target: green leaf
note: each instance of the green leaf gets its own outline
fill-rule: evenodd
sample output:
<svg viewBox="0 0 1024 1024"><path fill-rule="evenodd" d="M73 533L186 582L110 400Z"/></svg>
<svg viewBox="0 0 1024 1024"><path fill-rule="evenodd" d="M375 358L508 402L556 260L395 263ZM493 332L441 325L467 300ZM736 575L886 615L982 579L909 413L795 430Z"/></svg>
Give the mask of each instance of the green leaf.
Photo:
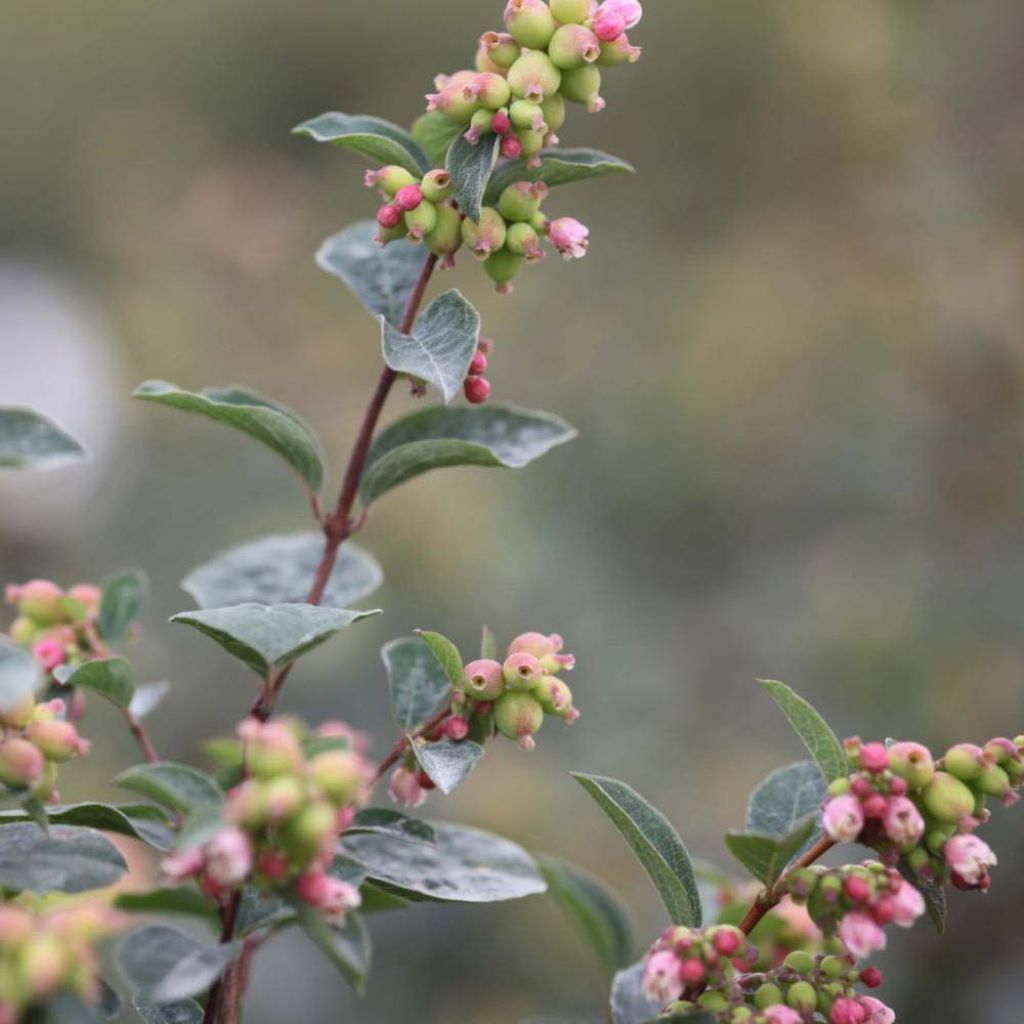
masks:
<svg viewBox="0 0 1024 1024"><path fill-rule="evenodd" d="M138 685L129 706L130 713L137 719L143 719L153 712L160 705L170 689L170 682L160 681Z"/></svg>
<svg viewBox="0 0 1024 1024"><path fill-rule="evenodd" d="M223 972L240 950L241 944L237 942L208 946L173 928L154 925L138 929L122 938L116 949L116 961L121 974L133 988L136 998L143 1002L157 1004L175 1003L205 991Z"/></svg>
<svg viewBox="0 0 1024 1024"><path fill-rule="evenodd" d="M636 855L659 893L673 923L695 927L701 925L701 906L692 864L684 844L666 817L630 787L613 779L581 773L572 773L607 815Z"/></svg>
<svg viewBox="0 0 1024 1024"><path fill-rule="evenodd" d="M133 669L126 660L119 658L110 658L85 662L67 678L66 685L84 689L97 693L109 700L119 708L126 709L130 706L135 690Z"/></svg>
<svg viewBox="0 0 1024 1024"><path fill-rule="evenodd" d="M339 112L328 112L302 123L293 129L293 133L307 135L319 142L327 142L342 146L382 164L395 164L403 167L419 179L431 166L430 160L417 141L402 128L378 117L361 115L351 115Z"/></svg>
<svg viewBox="0 0 1024 1024"><path fill-rule="evenodd" d="M18 647L0 634L0 714L17 710L26 699L36 694L43 684L43 674L36 660L30 652Z"/></svg>
<svg viewBox="0 0 1024 1024"><path fill-rule="evenodd" d="M530 167L525 160L503 162L494 171L485 194L485 202L491 204L495 202L507 186L519 181L542 181L552 187L611 174L634 173L635 169L631 165L617 157L597 150L584 148L555 149L541 150L539 167Z"/></svg>
<svg viewBox="0 0 1024 1024"><path fill-rule="evenodd" d="M173 846L174 836L162 811L147 805L135 805L120 807L93 802L68 805L52 805L44 808L49 825L60 825L86 827L106 832L112 832L140 840L160 850L168 850ZM0 827L11 824L34 820L28 812L8 810L0 813ZM0 831L0 841L4 837Z"/></svg>
<svg viewBox="0 0 1024 1024"><path fill-rule="evenodd" d="M127 867L120 853L104 835L91 829L59 825L51 827L47 833L30 823L10 823L0 828L0 889L17 891L78 893L112 885L125 874Z"/></svg>
<svg viewBox="0 0 1024 1024"><path fill-rule="evenodd" d="M116 908L127 912L147 914L174 914L207 919L211 921L219 921L219 912L216 904L191 885L159 888L141 893L120 893L115 900Z"/></svg>
<svg viewBox="0 0 1024 1024"><path fill-rule="evenodd" d="M136 999L132 1004L146 1024L203 1024L203 1008L193 1000L184 1000L158 1006L148 1005Z"/></svg>
<svg viewBox="0 0 1024 1024"><path fill-rule="evenodd" d="M452 194L462 212L475 222L479 222L483 197L498 155L500 139L496 136L486 136L475 144L468 141L464 135L459 135L451 145L446 156L445 166L452 179Z"/></svg>
<svg viewBox="0 0 1024 1024"><path fill-rule="evenodd" d="M785 684L777 681L759 680L761 684L776 702L804 743L808 751L820 767L828 782L847 777L850 771L849 763L842 745L832 730L816 710L806 701Z"/></svg>
<svg viewBox="0 0 1024 1024"><path fill-rule="evenodd" d="M399 324L428 257L422 246L401 238L382 247L375 241L379 228L375 221L361 221L328 238L316 253L316 261L321 268L344 281L370 313L385 317L391 324Z"/></svg>
<svg viewBox="0 0 1024 1024"><path fill-rule="evenodd" d="M820 769L814 762L803 761L779 769L768 776L753 792L749 802L746 819L745 830L778 836L786 836L808 816L818 812L826 795L827 787Z"/></svg>
<svg viewBox="0 0 1024 1024"><path fill-rule="evenodd" d="M323 607L307 604L282 604L269 606L247 603L231 607L183 612L172 617L170 621L191 626L215 640L231 655L241 660L261 676L289 664L305 653L327 641L343 628L368 617L379 614L381 610L359 611Z"/></svg>
<svg viewBox="0 0 1024 1024"><path fill-rule="evenodd" d="M264 536L224 550L210 561L188 573L180 586L194 598L200 608L220 608L249 603L266 605L299 604L305 602L324 552L323 532L307 532ZM327 607L346 608L376 590L383 581L382 569L374 557L350 542L346 542L339 552L320 605Z"/></svg>
<svg viewBox="0 0 1024 1024"><path fill-rule="evenodd" d="M726 835L725 842L728 849L756 878L769 888L773 886L790 863L805 846L815 830L816 820L813 815L808 817L787 835L780 836L751 832L731 832Z"/></svg>
<svg viewBox="0 0 1024 1024"><path fill-rule="evenodd" d="M414 121L412 127L412 135L421 146L434 167L444 166L447 153L452 142L465 130L465 126L455 123L440 111L432 111L423 114Z"/></svg>
<svg viewBox="0 0 1024 1024"><path fill-rule="evenodd" d="M118 1017L123 1009L123 1001L115 989L103 978L99 978L100 998L98 1006L101 1016L108 1020Z"/></svg>
<svg viewBox="0 0 1024 1024"><path fill-rule="evenodd" d="M336 967L357 992L362 994L365 988L365 982L371 966L372 950L370 936L362 916L356 913L350 913L342 927L333 927L326 922L321 914L313 908L304 905L298 912L300 926L311 941Z"/></svg>
<svg viewBox="0 0 1024 1024"><path fill-rule="evenodd" d="M54 996L43 1004L35 1007L24 1017L24 1024L95 1024L100 1019L96 1008L92 1007L79 996L66 992L61 992Z"/></svg>
<svg viewBox="0 0 1024 1024"><path fill-rule="evenodd" d="M132 571L119 574L104 581L102 587L102 596L99 617L100 629L105 640L110 644L118 644L124 637L130 628L138 619L148 595L149 588L147 575L140 571Z"/></svg>
<svg viewBox="0 0 1024 1024"><path fill-rule="evenodd" d="M366 808L357 812L353 821L344 834L348 835L359 833L380 833L435 845L437 841L436 832L430 824L423 820L387 808Z"/></svg>
<svg viewBox="0 0 1024 1024"><path fill-rule="evenodd" d="M435 299L417 319L410 335L403 334L381 317L383 357L387 365L396 372L407 373L427 381L440 391L446 404L460 392L479 342L480 314L457 290L452 289Z"/></svg>
<svg viewBox="0 0 1024 1024"><path fill-rule="evenodd" d="M222 790L210 776L190 766L167 761L141 764L128 769L115 778L114 782L122 787L147 797L160 804L181 812L189 812L209 804L219 805L225 799Z"/></svg>
<svg viewBox="0 0 1024 1024"><path fill-rule="evenodd" d="M634 943L628 914L618 896L600 880L576 867L558 859L546 857L540 860L541 870L548 884L548 891L563 908L595 950L608 971L614 972L629 963Z"/></svg>
<svg viewBox="0 0 1024 1024"><path fill-rule="evenodd" d="M80 444L53 421L31 409L19 407L0 407L0 468L27 468L39 470L53 469L85 459L86 453Z"/></svg>
<svg viewBox="0 0 1024 1024"><path fill-rule="evenodd" d="M250 390L237 387L211 387L198 392L187 391L174 384L158 380L143 382L133 393L133 397L188 412L202 415L247 434L273 450L298 472L312 491L319 492L323 477L323 463L319 444L306 424L292 411Z"/></svg>
<svg viewBox="0 0 1024 1024"><path fill-rule="evenodd" d="M447 674L423 639L416 637L394 639L384 646L381 652L388 676L390 699L395 720L402 732L409 732L428 721L450 696L451 685Z"/></svg>
<svg viewBox="0 0 1024 1024"><path fill-rule="evenodd" d="M453 466L470 466L522 468L557 446L574 439L576 431L562 419L552 415L489 402L484 406L446 408L438 406L415 412L391 424L379 434L372 445L361 487L362 500L368 505L393 488L432 469Z"/></svg>
<svg viewBox="0 0 1024 1024"><path fill-rule="evenodd" d="M507 840L476 829L434 821L437 843L435 847L387 835L346 835L343 840L343 850L364 866L370 879L405 896L449 902L480 903L504 901L544 892L546 887L535 862L521 847Z"/></svg>
<svg viewBox="0 0 1024 1024"><path fill-rule="evenodd" d="M662 1009L662 1005L649 999L643 991L642 982L646 963L642 960L618 972L613 981L610 1004L613 1024L641 1024L657 1016Z"/></svg>
<svg viewBox="0 0 1024 1024"><path fill-rule="evenodd" d="M484 746L469 740L456 742L448 739L444 739L438 742L423 744L413 744L412 748L418 763L444 795L449 795L466 779L484 753Z"/></svg>
<svg viewBox="0 0 1024 1024"><path fill-rule="evenodd" d="M453 642L439 633L430 631L416 630L416 634L429 648L444 671L453 688L459 686L462 680L463 670L463 662L461 654Z"/></svg>

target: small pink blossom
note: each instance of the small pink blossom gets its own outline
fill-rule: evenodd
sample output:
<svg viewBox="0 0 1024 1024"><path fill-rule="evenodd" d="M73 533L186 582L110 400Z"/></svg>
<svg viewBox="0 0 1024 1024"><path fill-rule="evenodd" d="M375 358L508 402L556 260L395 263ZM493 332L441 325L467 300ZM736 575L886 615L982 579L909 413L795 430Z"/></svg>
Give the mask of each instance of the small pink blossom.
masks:
<svg viewBox="0 0 1024 1024"><path fill-rule="evenodd" d="M51 672L67 660L66 650L58 640L51 638L46 638L38 641L33 647L33 654L40 666L47 672Z"/></svg>
<svg viewBox="0 0 1024 1024"><path fill-rule="evenodd" d="M924 835L926 824L916 805L906 796L896 796L889 799L883 818L884 827L888 836L895 844L912 846L916 845Z"/></svg>
<svg viewBox="0 0 1024 1024"><path fill-rule="evenodd" d="M864 816L860 801L852 795L845 794L828 800L823 812L823 828L830 839L842 843L848 843L856 840L864 826Z"/></svg>
<svg viewBox="0 0 1024 1024"><path fill-rule="evenodd" d="M674 954L668 951L659 951L650 956L645 967L642 985L644 993L652 1000L662 1005L679 999L683 991L683 983L680 974L680 963Z"/></svg>
<svg viewBox="0 0 1024 1024"><path fill-rule="evenodd" d="M988 869L997 864L997 857L988 845L976 836L971 834L962 834L951 837L944 846L944 854L946 861L954 875L954 882L958 879L967 887L987 890L989 881Z"/></svg>
<svg viewBox="0 0 1024 1024"><path fill-rule="evenodd" d="M924 898L920 891L913 885L903 879L900 885L890 900L894 910L892 922L898 926L906 928L912 927L918 918L924 913L926 908Z"/></svg>
<svg viewBox="0 0 1024 1024"><path fill-rule="evenodd" d="M883 930L868 914L861 911L854 911L845 915L839 926L839 937L850 954L859 960L877 951L886 949L886 938Z"/></svg>
<svg viewBox="0 0 1024 1024"><path fill-rule="evenodd" d="M619 12L606 6L599 9L592 22L592 28L595 35L603 42L613 42L623 35L626 30L625 17Z"/></svg>
<svg viewBox="0 0 1024 1024"><path fill-rule="evenodd" d="M253 864L253 852L248 836L240 829L234 826L228 826L216 835L204 848L205 868L210 877L221 886L228 888L235 887L245 880L252 870Z"/></svg>
<svg viewBox="0 0 1024 1024"><path fill-rule="evenodd" d="M202 870L204 861L202 851L198 846L185 851L171 854L164 859L161 866L163 874L170 880L176 882L184 881L195 876Z"/></svg>
<svg viewBox="0 0 1024 1024"><path fill-rule="evenodd" d="M575 218L564 217L555 220L550 223L548 231L550 240L562 256L567 260L583 258L586 254L589 243L589 229Z"/></svg>
<svg viewBox="0 0 1024 1024"><path fill-rule="evenodd" d="M803 1024L803 1018L799 1012L783 1004L779 1004L768 1007L762 1011L765 1020L771 1024Z"/></svg>
<svg viewBox="0 0 1024 1024"><path fill-rule="evenodd" d="M625 29L631 29L639 23L643 14L643 9L640 0L604 0L595 17L603 14L608 15L613 14L622 18Z"/></svg>
<svg viewBox="0 0 1024 1024"><path fill-rule="evenodd" d="M858 999L845 996L841 996L835 999L829 1014L829 1024L863 1024L867 1015L867 1011Z"/></svg>
<svg viewBox="0 0 1024 1024"><path fill-rule="evenodd" d="M895 1012L888 1006L873 996L860 996L860 1003L865 1007L867 1014L863 1024L892 1024L896 1019Z"/></svg>
<svg viewBox="0 0 1024 1024"><path fill-rule="evenodd" d="M413 809L420 807L427 800L427 792L419 780L419 773L415 770L406 769L403 765L395 769L390 778L388 788L389 795L393 801L403 806Z"/></svg>

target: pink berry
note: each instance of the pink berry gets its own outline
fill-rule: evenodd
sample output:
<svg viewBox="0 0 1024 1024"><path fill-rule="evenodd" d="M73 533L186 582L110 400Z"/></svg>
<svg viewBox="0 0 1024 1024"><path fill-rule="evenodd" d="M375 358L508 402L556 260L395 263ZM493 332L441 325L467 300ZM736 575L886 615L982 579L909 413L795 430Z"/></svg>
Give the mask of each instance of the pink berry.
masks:
<svg viewBox="0 0 1024 1024"><path fill-rule="evenodd" d="M705 979L705 968L703 962L697 958L690 958L681 962L679 969L679 976L686 985L698 985Z"/></svg>
<svg viewBox="0 0 1024 1024"><path fill-rule="evenodd" d="M868 988L877 988L881 986L883 982L883 976L881 971L876 967L872 966L861 971L859 981Z"/></svg>
<svg viewBox="0 0 1024 1024"><path fill-rule="evenodd" d="M454 741L460 741L465 739L468 734L469 729L469 725L466 719L458 716L453 716L445 722L444 732L447 737Z"/></svg>
<svg viewBox="0 0 1024 1024"><path fill-rule="evenodd" d="M399 206L392 204L387 204L378 210L377 215L377 221L380 226L386 229L396 228L402 219L402 211Z"/></svg>
<svg viewBox="0 0 1024 1024"><path fill-rule="evenodd" d="M487 370L488 364L487 356L481 351L477 351L473 357L469 367L468 374L471 376L480 376Z"/></svg>
<svg viewBox="0 0 1024 1024"><path fill-rule="evenodd" d="M516 159L522 155L523 147L522 143L516 135L505 135L502 140L500 150L503 157L510 159Z"/></svg>
<svg viewBox="0 0 1024 1024"><path fill-rule="evenodd" d="M491 393L491 386L485 377L479 376L473 376L467 378L464 383L464 393L467 401L474 405L486 402Z"/></svg>
<svg viewBox="0 0 1024 1024"><path fill-rule="evenodd" d="M492 132L497 135L504 136L508 134L511 129L511 123L509 115L505 110L499 110L494 115L491 124Z"/></svg>
<svg viewBox="0 0 1024 1024"><path fill-rule="evenodd" d="M410 212L418 208L421 204L423 200L423 192L421 186L417 184L414 184L405 186L398 191L395 197L395 203L403 211Z"/></svg>
<svg viewBox="0 0 1024 1024"><path fill-rule="evenodd" d="M844 886L844 892L848 899L856 903L863 903L867 902L871 894L871 889L869 884L864 878L857 876L850 876L845 879Z"/></svg>
<svg viewBox="0 0 1024 1024"><path fill-rule="evenodd" d="M862 768L866 771L877 774L886 770L889 765L889 755L884 745L880 743L868 743L861 748L860 757Z"/></svg>

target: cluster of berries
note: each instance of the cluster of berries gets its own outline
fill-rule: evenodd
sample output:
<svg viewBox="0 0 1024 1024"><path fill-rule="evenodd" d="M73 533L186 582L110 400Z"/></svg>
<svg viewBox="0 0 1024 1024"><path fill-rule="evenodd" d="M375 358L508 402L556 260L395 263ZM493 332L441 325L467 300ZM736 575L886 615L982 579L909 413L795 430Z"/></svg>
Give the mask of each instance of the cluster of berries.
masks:
<svg viewBox="0 0 1024 1024"><path fill-rule="evenodd" d="M839 939L844 952L854 959L862 959L886 947L885 926L890 924L909 929L925 911L925 901L919 890L904 878L897 869L887 867L878 861L827 870L818 866L793 870L786 878L786 888L793 901L806 907L811 918L826 937Z"/></svg>
<svg viewBox="0 0 1024 1024"><path fill-rule="evenodd" d="M423 243L434 253L443 258L442 267L454 266L454 256L464 244L480 261L503 295L511 290L511 282L525 263L535 263L545 258L542 240L546 238L565 259L583 258L588 248L589 230L575 218L565 217L550 221L540 209L548 194L548 188L543 182L517 181L503 191L496 205L483 207L478 222L462 216L450 200L451 178L447 171L437 169L429 172L418 183L406 168L390 165L377 170L367 171L364 180L368 187L378 187L385 201L376 214L380 230L376 240L382 245L401 237Z"/></svg>
<svg viewBox="0 0 1024 1024"><path fill-rule="evenodd" d="M220 901L247 883L265 891L283 892L319 909L331 924L342 924L348 911L359 905L359 890L329 874L339 834L351 824L357 807L366 802L374 772L364 755L365 739L342 723L329 723L310 733L294 719L266 723L250 718L239 725L245 779L228 794L222 820L213 834L204 833L163 861L163 872L175 882L196 877L204 893Z"/></svg>
<svg viewBox="0 0 1024 1024"><path fill-rule="evenodd" d="M477 350L470 364L468 372L463 385L463 389L466 400L471 404L483 404L491 395L491 384L484 375L488 367L488 361L494 344L488 339L481 338L478 343Z"/></svg>
<svg viewBox="0 0 1024 1024"><path fill-rule="evenodd" d="M0 783L15 793L48 802L57 802L57 765L87 753L91 745L80 736L74 724L65 719L65 702L59 699L36 703L34 696L27 695L19 705L0 712Z"/></svg>
<svg viewBox="0 0 1024 1024"><path fill-rule="evenodd" d="M508 0L504 15L505 32L486 32L480 39L474 70L465 70L436 79L437 92L428 95L428 110L438 110L456 124L467 126L466 139L475 143L488 134L500 136L500 155L512 159L522 158L538 163L541 148L558 144L557 134L566 120L566 101L584 104L591 113L602 110L606 103L600 94L602 68L639 60L641 49L630 44L626 32L641 21L642 11L640 0L549 0Z"/></svg>
<svg viewBox="0 0 1024 1024"><path fill-rule="evenodd" d="M778 967L766 972L750 971L760 954L741 930L724 924L702 931L679 927L668 928L648 952L642 986L648 998L664 1006L663 1016L674 1018L692 1013L712 1014L722 1024L802 1024L825 1017L831 1024L890 1024L896 1017L882 1001L855 991L857 985L876 989L883 981L877 968L857 969L851 957L794 950Z"/></svg>
<svg viewBox="0 0 1024 1024"><path fill-rule="evenodd" d="M9 630L9 637L16 645L32 651L44 671L51 672L66 663L75 665L91 655L90 633L95 629L101 598L100 588L91 584L78 584L65 591L50 580L33 580L22 584L8 584L5 589L5 601L16 608L17 616Z"/></svg>
<svg viewBox="0 0 1024 1024"><path fill-rule="evenodd" d="M13 903L0 904L0 1024L20 1024L34 1018L34 1010L60 993L73 994L91 1004L99 1003L102 996L96 945L120 929L122 919L105 904L79 903L39 910Z"/></svg>
<svg viewBox="0 0 1024 1024"><path fill-rule="evenodd" d="M989 868L998 862L991 848L973 832L990 818L986 800L995 797L1008 806L1019 800L1019 790L1024 779L1024 736L1015 739L997 738L980 748L971 744L956 744L938 762L924 745L905 741L888 747L851 738L845 745L855 773L832 784L823 811L823 828L835 842L858 842L876 849L889 867L902 859L917 876L942 885L948 878L956 888L987 891L990 883Z"/></svg>
<svg viewBox="0 0 1024 1024"><path fill-rule="evenodd" d="M468 738L482 742L498 733L515 740L523 750L530 751L535 747L534 736L543 725L546 716L554 716L572 724L580 715L574 706L572 692L557 673L574 669L575 656L562 653L563 639L560 635L529 632L517 636L509 645L504 663L488 657L464 665L461 684L453 693L449 715L429 733L417 739L422 744L444 739L459 742ZM421 806L434 784L427 773L420 768L411 749L390 776L388 792L394 801L412 808Z"/></svg>

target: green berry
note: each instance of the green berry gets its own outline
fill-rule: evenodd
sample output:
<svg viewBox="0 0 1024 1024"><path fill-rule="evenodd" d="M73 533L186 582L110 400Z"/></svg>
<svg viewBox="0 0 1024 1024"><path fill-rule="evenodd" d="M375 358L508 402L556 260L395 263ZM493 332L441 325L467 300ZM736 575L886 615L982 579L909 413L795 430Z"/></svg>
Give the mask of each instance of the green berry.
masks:
<svg viewBox="0 0 1024 1024"><path fill-rule="evenodd" d="M599 99L601 83L601 73L598 68L592 65L586 65L578 69L562 72L559 90L564 98L569 101L583 104L592 109L599 109Z"/></svg>
<svg viewBox="0 0 1024 1024"><path fill-rule="evenodd" d="M815 967L815 957L808 952L800 950L792 951L785 959L784 962L785 966L801 975L808 975L814 971Z"/></svg>
<svg viewBox="0 0 1024 1024"><path fill-rule="evenodd" d="M412 240L417 242L423 241L425 237L435 229L438 219L437 208L433 203L423 200L416 209L406 212L404 216L404 222L408 236Z"/></svg>
<svg viewBox="0 0 1024 1024"><path fill-rule="evenodd" d="M539 237L534 229L528 223L514 223L508 228L506 245L510 251L522 255L529 261L540 259L543 255Z"/></svg>
<svg viewBox="0 0 1024 1024"><path fill-rule="evenodd" d="M765 1009L771 1006L778 1005L784 1001L784 997L781 989L776 985L772 983L765 983L758 988L754 994L754 1004L759 1009Z"/></svg>
<svg viewBox="0 0 1024 1024"><path fill-rule="evenodd" d="M513 126L517 129L545 130L547 126L541 105L526 100L518 99L513 102L509 109L509 115Z"/></svg>
<svg viewBox="0 0 1024 1024"><path fill-rule="evenodd" d="M565 99L559 92L545 98L540 104L541 111L549 132L558 132L563 126L567 116Z"/></svg>
<svg viewBox="0 0 1024 1024"><path fill-rule="evenodd" d="M835 797L844 795L848 793L851 785L849 777L842 777L835 780L829 784L827 791L829 795Z"/></svg>
<svg viewBox="0 0 1024 1024"><path fill-rule="evenodd" d="M484 264L484 270L498 286L499 291L506 292L511 291L511 282L520 271L523 263L523 257L503 248L490 255Z"/></svg>
<svg viewBox="0 0 1024 1024"><path fill-rule="evenodd" d="M989 796L1002 797L1011 789L1010 781L1006 771L997 765L991 764L986 764L978 778L974 783L974 787L983 794Z"/></svg>
<svg viewBox="0 0 1024 1024"><path fill-rule="evenodd" d="M704 1009L710 1010L716 1012L723 1012L729 1008L729 1002L725 995L716 991L705 991L698 999L698 1005Z"/></svg>
<svg viewBox="0 0 1024 1024"><path fill-rule="evenodd" d="M505 13L506 28L517 43L534 51L538 51L545 48L555 32L555 17L543 0L510 0Z"/></svg>
<svg viewBox="0 0 1024 1024"><path fill-rule="evenodd" d="M976 780L981 773L983 765L983 752L981 748L969 743L956 744L948 750L944 759L945 770L956 778L964 782Z"/></svg>
<svg viewBox="0 0 1024 1024"><path fill-rule="evenodd" d="M974 796L969 788L957 778L945 772L937 772L922 792L922 802L929 813L940 822L956 824L973 813L975 804Z"/></svg>
<svg viewBox="0 0 1024 1024"><path fill-rule="evenodd" d="M479 258L484 259L504 246L506 238L506 227L504 219L498 211L491 207L482 207L479 222L475 222L469 217L464 218L461 224L461 231L464 242Z"/></svg>
<svg viewBox="0 0 1024 1024"><path fill-rule="evenodd" d="M531 182L521 181L508 186L502 193L497 204L498 211L505 220L511 222L529 222L539 212L541 203L547 191L546 186L536 184Z"/></svg>
<svg viewBox="0 0 1024 1024"><path fill-rule="evenodd" d="M597 61L601 53L600 41L590 29L576 24L566 24L557 29L548 45L548 55L554 65L563 71L576 69Z"/></svg>
<svg viewBox="0 0 1024 1024"><path fill-rule="evenodd" d="M563 80L563 75L546 54L537 50L531 50L522 55L508 71L508 82L512 95L538 104L557 92Z"/></svg>
<svg viewBox="0 0 1024 1024"><path fill-rule="evenodd" d="M833 979L838 979L842 977L847 973L848 966L840 957L830 956L823 959L820 965L822 973L827 977Z"/></svg>
<svg viewBox="0 0 1024 1024"><path fill-rule="evenodd" d="M499 731L508 738L517 740L524 749L531 750L534 745L532 737L543 726L544 712L540 704L531 694L523 692L505 692L495 704L494 713L495 723Z"/></svg>
<svg viewBox="0 0 1024 1024"><path fill-rule="evenodd" d="M457 211L447 203L436 207L436 223L434 229L424 236L424 242L432 253L442 256L452 256L461 246L463 241L462 232L462 219Z"/></svg>
<svg viewBox="0 0 1024 1024"><path fill-rule="evenodd" d="M415 178L406 168L396 165L389 165L380 169L375 175L376 183L386 195L393 198L401 188L418 183Z"/></svg>
<svg viewBox="0 0 1024 1024"><path fill-rule="evenodd" d="M550 9L556 20L564 25L569 24L582 24L590 18L590 0L550 0Z"/></svg>
<svg viewBox="0 0 1024 1024"><path fill-rule="evenodd" d="M912 789L922 789L931 781L935 773L934 761L930 752L922 744L911 742L900 742L892 745L889 750L889 766L893 773L903 778Z"/></svg>
<svg viewBox="0 0 1024 1024"><path fill-rule="evenodd" d="M789 987L786 997L787 1004L800 1012L809 1013L817 1007L818 996L816 988L808 981L798 981Z"/></svg>

